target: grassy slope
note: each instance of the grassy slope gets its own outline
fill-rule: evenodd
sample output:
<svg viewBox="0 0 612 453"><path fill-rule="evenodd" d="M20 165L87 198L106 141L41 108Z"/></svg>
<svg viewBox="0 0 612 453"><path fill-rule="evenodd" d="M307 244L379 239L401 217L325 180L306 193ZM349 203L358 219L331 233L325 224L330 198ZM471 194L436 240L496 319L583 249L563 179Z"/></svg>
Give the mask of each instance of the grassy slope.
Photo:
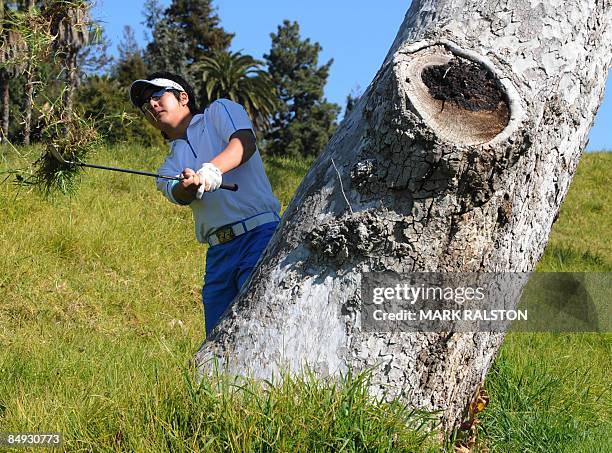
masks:
<svg viewBox="0 0 612 453"><path fill-rule="evenodd" d="M82 187L75 196L43 200L38 194L19 191L8 182L0 185L1 240L0 271L0 431L63 431L68 449L137 450L141 451L165 449L218 451L224 449L337 450L344 445L351 451L370 444L376 451L422 449L430 443L411 427L427 421L422 415L406 413L393 405L366 405L361 381L353 379L344 391L334 391L328 386L291 382L279 390L233 392L224 381L192 392L184 366L203 338L203 320L200 296L204 249L194 241L190 211L168 204L154 189L151 179L90 170L83 176ZM602 335L517 334L509 336L487 382L493 399L483 418L482 443L501 451L547 451L547 447L593 450L590 446L602 446L609 441L610 426L601 425L609 418L610 394L605 385L610 357L610 338ZM610 233L610 196L604 183L610 179L612 160L611 154L585 155L539 270L611 270L612 253L605 239ZM267 163L271 182L285 207L309 164L277 160ZM124 148L101 151L96 160L110 165L153 169L161 161L160 151Z"/></svg>
<svg viewBox="0 0 612 453"><path fill-rule="evenodd" d="M572 334L533 333L529 334L509 334L487 379L487 387L491 396L491 403L483 415L482 443L499 451L511 452L522 451L612 452L612 398L609 367L611 363L612 335L591 333ZM612 195L609 190L612 179L612 153L586 153L582 159L537 270L543 272L559 271L568 272L612 272Z"/></svg>

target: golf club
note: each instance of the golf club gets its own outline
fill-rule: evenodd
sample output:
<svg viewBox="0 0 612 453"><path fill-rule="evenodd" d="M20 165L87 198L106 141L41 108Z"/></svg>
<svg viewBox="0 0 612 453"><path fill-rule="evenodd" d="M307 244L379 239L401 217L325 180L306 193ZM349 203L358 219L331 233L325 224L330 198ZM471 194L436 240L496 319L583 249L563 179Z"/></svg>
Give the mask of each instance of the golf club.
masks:
<svg viewBox="0 0 612 453"><path fill-rule="evenodd" d="M59 151L56 146L50 145L48 148L55 159L61 163L67 165L74 165L104 170L114 171L139 175L148 176L170 180L175 180L179 181L184 178L177 176L170 176L153 173L134 170L111 167L77 162L65 160ZM239 190L237 184L221 184L220 188L226 190L235 191Z"/></svg>

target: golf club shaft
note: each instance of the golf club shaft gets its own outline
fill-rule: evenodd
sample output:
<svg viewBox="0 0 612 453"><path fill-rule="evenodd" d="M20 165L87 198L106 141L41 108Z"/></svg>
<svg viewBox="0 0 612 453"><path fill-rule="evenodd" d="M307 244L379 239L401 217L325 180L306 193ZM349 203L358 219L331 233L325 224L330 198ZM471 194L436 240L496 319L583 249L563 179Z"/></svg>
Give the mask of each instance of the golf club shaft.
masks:
<svg viewBox="0 0 612 453"><path fill-rule="evenodd" d="M85 167L120 172L153 177L169 180L174 180L179 181L183 179L183 177L162 175L154 173L140 171L134 170L111 167L92 164L70 162L66 162ZM239 187L235 184L221 184L220 188L225 190L236 191Z"/></svg>
<svg viewBox="0 0 612 453"><path fill-rule="evenodd" d="M134 170L124 169L104 166L92 164L80 163L72 163L84 167L106 170L114 171L139 175L155 177L164 179L173 180L181 180L182 177L161 175L153 173Z"/></svg>

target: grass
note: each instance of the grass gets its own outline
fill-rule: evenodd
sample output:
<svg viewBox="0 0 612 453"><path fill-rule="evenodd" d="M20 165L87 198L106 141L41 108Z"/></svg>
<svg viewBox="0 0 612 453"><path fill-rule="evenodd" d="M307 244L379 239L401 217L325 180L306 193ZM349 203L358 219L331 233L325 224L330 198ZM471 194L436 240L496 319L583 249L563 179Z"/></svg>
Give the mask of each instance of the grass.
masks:
<svg viewBox="0 0 612 453"><path fill-rule="evenodd" d="M487 378L486 386L492 400L480 418L482 422L480 436L481 445L490 447L493 451L508 452L609 452L612 448L610 413L611 404L609 383L610 341L609 335L591 333L571 334L532 333L528 334L512 334L508 336Z"/></svg>
<svg viewBox="0 0 612 453"><path fill-rule="evenodd" d="M480 445L501 452L612 452L612 400L609 369L612 355L612 335L607 333L512 333L507 336L485 383L492 400L483 414L480 430ZM609 239L612 228L612 195L608 189L612 174L612 153L588 153L583 156L552 232L544 254L537 267L539 272L612 272L612 248Z"/></svg>
<svg viewBox="0 0 612 453"><path fill-rule="evenodd" d="M279 387L245 382L231 382L219 377L196 386L185 366L203 339L203 316L200 295L205 249L195 242L190 211L167 203L154 189L153 179L87 169L81 180L81 188L71 197L44 198L6 181L0 185L0 209L2 213L0 268L0 431L62 431L68 451L435 451L435 441L428 432L430 417L402 406L368 399L364 392L367 376L345 376L343 385L305 379L288 379ZM479 447L497 451L611 451L609 386L610 338L608 334L516 334L509 335L486 382L492 400L481 417ZM612 253L606 239L610 231L610 195L606 190L612 167L612 154L585 154L538 271L610 271ZM155 169L163 157L163 150L126 147L101 150L95 162L134 169ZM267 172L284 208L311 163L273 159L266 162ZM11 166L19 166L19 156L10 155Z"/></svg>
<svg viewBox="0 0 612 453"><path fill-rule="evenodd" d="M558 219L553 228L545 253L538 266L537 271L580 272L612 272L612 243L608 239L612 230L612 195L608 190L612 176L612 152L607 152L585 154L581 160L566 199L562 205Z"/></svg>

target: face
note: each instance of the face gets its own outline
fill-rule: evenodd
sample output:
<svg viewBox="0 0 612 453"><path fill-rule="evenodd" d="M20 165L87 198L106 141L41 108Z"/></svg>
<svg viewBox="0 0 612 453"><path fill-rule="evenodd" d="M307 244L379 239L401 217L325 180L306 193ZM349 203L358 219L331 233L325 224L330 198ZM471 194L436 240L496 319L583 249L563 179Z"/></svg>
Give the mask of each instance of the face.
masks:
<svg viewBox="0 0 612 453"><path fill-rule="evenodd" d="M145 95L146 102L140 107L149 122L158 129L165 131L169 128L177 127L185 118L190 112L187 106L188 98L186 92L181 92L178 100L173 92L165 89L162 89Z"/></svg>

